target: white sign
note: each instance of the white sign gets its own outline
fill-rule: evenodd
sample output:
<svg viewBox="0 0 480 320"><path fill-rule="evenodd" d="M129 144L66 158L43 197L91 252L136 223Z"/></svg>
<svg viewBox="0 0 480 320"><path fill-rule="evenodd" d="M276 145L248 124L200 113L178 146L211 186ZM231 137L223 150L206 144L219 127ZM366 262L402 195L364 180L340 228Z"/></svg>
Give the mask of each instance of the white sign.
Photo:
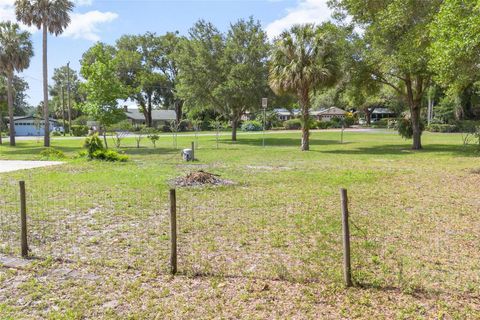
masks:
<svg viewBox="0 0 480 320"><path fill-rule="evenodd" d="M262 108L266 109L268 105L268 98L262 98Z"/></svg>

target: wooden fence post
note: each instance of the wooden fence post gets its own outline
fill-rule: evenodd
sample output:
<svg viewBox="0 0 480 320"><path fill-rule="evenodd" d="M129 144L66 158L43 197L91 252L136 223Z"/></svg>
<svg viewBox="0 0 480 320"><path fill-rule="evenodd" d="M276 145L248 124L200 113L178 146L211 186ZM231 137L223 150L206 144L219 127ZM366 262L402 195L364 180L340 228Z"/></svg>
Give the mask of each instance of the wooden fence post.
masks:
<svg viewBox="0 0 480 320"><path fill-rule="evenodd" d="M352 285L351 268L350 245L350 233L349 226L348 207L348 203L347 190L342 188L340 191L341 193L341 198L342 220L343 242L343 270L345 286L350 288Z"/></svg>
<svg viewBox="0 0 480 320"><path fill-rule="evenodd" d="M171 231L170 235L171 241L171 256L170 258L171 272L174 276L177 271L177 228L176 205L176 189L170 189L170 227Z"/></svg>
<svg viewBox="0 0 480 320"><path fill-rule="evenodd" d="M27 226L26 203L26 196L25 181L19 181L20 193L20 204L21 226L21 254L23 258L24 258L28 257L28 253L27 230Z"/></svg>

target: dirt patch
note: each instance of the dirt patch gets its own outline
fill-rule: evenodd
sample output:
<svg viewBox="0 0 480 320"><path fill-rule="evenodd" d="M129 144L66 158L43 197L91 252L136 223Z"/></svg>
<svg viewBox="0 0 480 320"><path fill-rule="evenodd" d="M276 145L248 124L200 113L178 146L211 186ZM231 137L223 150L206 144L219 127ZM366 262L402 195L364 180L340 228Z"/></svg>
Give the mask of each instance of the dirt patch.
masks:
<svg viewBox="0 0 480 320"><path fill-rule="evenodd" d="M472 174L476 174L480 175L480 168L474 168L476 169L471 169L470 172Z"/></svg>
<svg viewBox="0 0 480 320"><path fill-rule="evenodd" d="M219 175L210 173L202 170L198 170L188 174L184 177L180 177L173 180L172 184L179 187L191 187L209 185L231 185L235 183L229 180L221 179Z"/></svg>
<svg viewBox="0 0 480 320"><path fill-rule="evenodd" d="M293 169L289 167L279 166L253 166L247 165L246 167L249 169L264 171L269 171L286 170L291 170Z"/></svg>

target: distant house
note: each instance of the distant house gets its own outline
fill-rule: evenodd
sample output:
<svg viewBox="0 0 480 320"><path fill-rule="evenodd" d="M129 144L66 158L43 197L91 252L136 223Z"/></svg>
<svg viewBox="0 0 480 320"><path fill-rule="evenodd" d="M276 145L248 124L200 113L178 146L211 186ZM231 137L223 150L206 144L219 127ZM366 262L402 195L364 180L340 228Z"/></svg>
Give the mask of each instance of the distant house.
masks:
<svg viewBox="0 0 480 320"><path fill-rule="evenodd" d="M14 118L14 127L16 136L43 136L45 132L45 123L43 118L32 116L18 116ZM49 123L50 132L54 131L58 124L57 120L50 118ZM6 120L9 121L9 117L6 117Z"/></svg>
<svg viewBox="0 0 480 320"><path fill-rule="evenodd" d="M387 108L375 108L372 113L371 116L371 121L374 122L384 118L394 118L397 116L396 113L391 110Z"/></svg>
<svg viewBox="0 0 480 320"><path fill-rule="evenodd" d="M333 119L334 118L345 118L346 112L344 110L337 107L329 107L331 108L322 109L314 111L311 111L310 114L319 121L329 121Z"/></svg>
<svg viewBox="0 0 480 320"><path fill-rule="evenodd" d="M319 121L329 121L333 118L337 117L338 118L344 118L346 114L345 110L335 107L331 107L323 109L310 111L310 116L314 118ZM283 121L289 120L291 119L300 117L301 113L300 109L286 110L288 109L279 108L274 110L277 114L278 120Z"/></svg>
<svg viewBox="0 0 480 320"><path fill-rule="evenodd" d="M282 121L286 121L297 117L300 115L300 110L296 109L290 110L283 108L278 108L273 110L277 115L278 120Z"/></svg>
<svg viewBox="0 0 480 320"><path fill-rule="evenodd" d="M176 112L173 110L152 110L152 127L159 127L166 124L170 123L170 121L176 120ZM124 107L126 117L131 124L135 126L144 125L146 124L145 117L143 113L138 109L134 108L130 108L127 106Z"/></svg>

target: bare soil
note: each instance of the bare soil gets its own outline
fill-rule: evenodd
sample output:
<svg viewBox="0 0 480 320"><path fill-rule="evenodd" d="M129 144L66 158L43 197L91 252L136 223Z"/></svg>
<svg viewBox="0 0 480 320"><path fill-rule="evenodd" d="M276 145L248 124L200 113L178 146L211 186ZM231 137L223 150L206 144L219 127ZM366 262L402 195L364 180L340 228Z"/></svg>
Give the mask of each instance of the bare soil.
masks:
<svg viewBox="0 0 480 320"><path fill-rule="evenodd" d="M221 177L217 174L213 174L202 170L191 172L184 177L180 177L173 180L173 185L180 187L195 187L209 185L219 186L222 185L230 185L234 184L233 181L222 179L218 177Z"/></svg>

